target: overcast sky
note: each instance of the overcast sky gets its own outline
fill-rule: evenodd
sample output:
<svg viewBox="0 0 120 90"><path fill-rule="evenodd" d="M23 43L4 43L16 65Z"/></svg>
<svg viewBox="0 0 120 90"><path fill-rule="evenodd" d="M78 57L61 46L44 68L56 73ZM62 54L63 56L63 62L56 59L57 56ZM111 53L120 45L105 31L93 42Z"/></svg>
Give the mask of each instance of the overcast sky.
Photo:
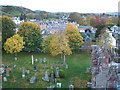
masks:
<svg viewBox="0 0 120 90"><path fill-rule="evenodd" d="M42 10L52 12L73 12L88 13L92 13L107 12L117 12L118 10L118 3L120 0L0 0L0 4L3 5L9 5L22 6L28 8L32 10Z"/></svg>

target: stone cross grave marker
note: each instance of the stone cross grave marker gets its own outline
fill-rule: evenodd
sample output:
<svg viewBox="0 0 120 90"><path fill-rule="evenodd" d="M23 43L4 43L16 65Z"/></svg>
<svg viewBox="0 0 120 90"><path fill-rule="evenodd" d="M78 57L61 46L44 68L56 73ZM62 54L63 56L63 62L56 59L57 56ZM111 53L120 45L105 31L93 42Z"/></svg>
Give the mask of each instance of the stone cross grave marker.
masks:
<svg viewBox="0 0 120 90"><path fill-rule="evenodd" d="M7 80L7 78L5 77L3 77L3 81L6 82Z"/></svg>
<svg viewBox="0 0 120 90"><path fill-rule="evenodd" d="M59 78L59 67L56 67L56 77Z"/></svg>

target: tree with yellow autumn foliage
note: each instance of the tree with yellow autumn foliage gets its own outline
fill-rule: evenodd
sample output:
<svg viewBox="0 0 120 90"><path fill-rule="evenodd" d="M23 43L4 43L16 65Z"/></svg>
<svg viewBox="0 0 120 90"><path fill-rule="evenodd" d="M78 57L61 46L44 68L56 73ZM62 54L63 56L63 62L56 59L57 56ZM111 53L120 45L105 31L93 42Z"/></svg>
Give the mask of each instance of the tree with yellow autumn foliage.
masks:
<svg viewBox="0 0 120 90"><path fill-rule="evenodd" d="M35 23L31 22L25 22L21 24L19 28L17 33L21 36L22 36L25 42L25 46L24 50L29 52L34 51L41 51L41 46L42 38L42 34L40 28L40 26Z"/></svg>
<svg viewBox="0 0 120 90"><path fill-rule="evenodd" d="M112 18L108 18L107 21L108 24L112 24Z"/></svg>
<svg viewBox="0 0 120 90"><path fill-rule="evenodd" d="M4 44L4 48L7 53L9 53L14 54L19 52L22 51L22 50L24 47L25 42L23 41L23 37L22 37L17 34L13 35L12 37L8 38Z"/></svg>
<svg viewBox="0 0 120 90"><path fill-rule="evenodd" d="M72 54L71 48L69 46L69 42L66 35L64 34L66 33L58 34L59 33L55 34L54 38L50 41L50 52L53 56L61 54L68 55Z"/></svg>
<svg viewBox="0 0 120 90"><path fill-rule="evenodd" d="M80 47L84 42L83 43L83 38L79 32L77 27L73 24L69 23L68 25L67 23L67 34L69 41L70 48L74 51L78 51Z"/></svg>

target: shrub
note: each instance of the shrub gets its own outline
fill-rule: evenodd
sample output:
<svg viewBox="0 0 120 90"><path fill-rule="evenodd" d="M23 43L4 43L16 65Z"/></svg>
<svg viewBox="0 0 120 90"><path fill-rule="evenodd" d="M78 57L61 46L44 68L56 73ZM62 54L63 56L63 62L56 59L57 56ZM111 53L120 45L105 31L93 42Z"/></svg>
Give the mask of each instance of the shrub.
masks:
<svg viewBox="0 0 120 90"><path fill-rule="evenodd" d="M65 76L65 71L63 70L59 70L59 74L60 78L64 78Z"/></svg>

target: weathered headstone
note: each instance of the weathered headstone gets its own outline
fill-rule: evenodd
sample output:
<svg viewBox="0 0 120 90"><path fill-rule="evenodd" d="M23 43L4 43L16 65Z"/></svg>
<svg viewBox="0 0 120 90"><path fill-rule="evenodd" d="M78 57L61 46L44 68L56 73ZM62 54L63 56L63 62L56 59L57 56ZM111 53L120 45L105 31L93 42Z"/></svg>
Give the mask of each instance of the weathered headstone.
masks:
<svg viewBox="0 0 120 90"><path fill-rule="evenodd" d="M29 74L30 74L30 70L26 70L26 73Z"/></svg>
<svg viewBox="0 0 120 90"><path fill-rule="evenodd" d="M5 68L5 64L2 64L2 67Z"/></svg>
<svg viewBox="0 0 120 90"><path fill-rule="evenodd" d="M17 57L14 57L15 60L17 60Z"/></svg>
<svg viewBox="0 0 120 90"><path fill-rule="evenodd" d="M54 72L52 70L50 77L50 82L54 82Z"/></svg>
<svg viewBox="0 0 120 90"><path fill-rule="evenodd" d="M36 62L38 62L38 59L35 59Z"/></svg>
<svg viewBox="0 0 120 90"><path fill-rule="evenodd" d="M34 59L32 54L32 66L34 63Z"/></svg>
<svg viewBox="0 0 120 90"><path fill-rule="evenodd" d="M42 63L42 58L40 58L39 63Z"/></svg>
<svg viewBox="0 0 120 90"><path fill-rule="evenodd" d="M65 67L66 67L67 70L68 68L68 64L67 63Z"/></svg>
<svg viewBox="0 0 120 90"><path fill-rule="evenodd" d="M25 70L23 66L22 69L22 78L25 79L26 78L25 74Z"/></svg>
<svg viewBox="0 0 120 90"><path fill-rule="evenodd" d="M42 78L42 80L47 81L49 81L48 72L46 70L45 75L46 76Z"/></svg>
<svg viewBox="0 0 120 90"><path fill-rule="evenodd" d="M36 76L34 76L30 78L30 83L35 83L36 79Z"/></svg>
<svg viewBox="0 0 120 90"><path fill-rule="evenodd" d="M38 66L34 65L34 71L37 71L37 68L36 67Z"/></svg>
<svg viewBox="0 0 120 90"><path fill-rule="evenodd" d="M44 66L44 71L46 68L46 63Z"/></svg>
<svg viewBox="0 0 120 90"><path fill-rule="evenodd" d="M51 66L51 69L53 69L53 66Z"/></svg>
<svg viewBox="0 0 120 90"><path fill-rule="evenodd" d="M59 67L56 67L56 78L59 78Z"/></svg>
<svg viewBox="0 0 120 90"><path fill-rule="evenodd" d="M86 73L89 73L90 72L90 68L88 66L86 69Z"/></svg>
<svg viewBox="0 0 120 90"><path fill-rule="evenodd" d="M6 82L7 80L7 78L5 77L3 77L3 81Z"/></svg>
<svg viewBox="0 0 120 90"><path fill-rule="evenodd" d="M26 78L25 73L22 74L22 75L23 80L24 79Z"/></svg>
<svg viewBox="0 0 120 90"><path fill-rule="evenodd" d="M47 61L45 57L43 61L44 62L46 62Z"/></svg>
<svg viewBox="0 0 120 90"><path fill-rule="evenodd" d="M17 65L13 65L14 69L16 66Z"/></svg>
<svg viewBox="0 0 120 90"><path fill-rule="evenodd" d="M9 71L10 70L6 70L6 76L10 76Z"/></svg>
<svg viewBox="0 0 120 90"><path fill-rule="evenodd" d="M1 75L5 72L5 68L1 67L0 70L0 75Z"/></svg>

